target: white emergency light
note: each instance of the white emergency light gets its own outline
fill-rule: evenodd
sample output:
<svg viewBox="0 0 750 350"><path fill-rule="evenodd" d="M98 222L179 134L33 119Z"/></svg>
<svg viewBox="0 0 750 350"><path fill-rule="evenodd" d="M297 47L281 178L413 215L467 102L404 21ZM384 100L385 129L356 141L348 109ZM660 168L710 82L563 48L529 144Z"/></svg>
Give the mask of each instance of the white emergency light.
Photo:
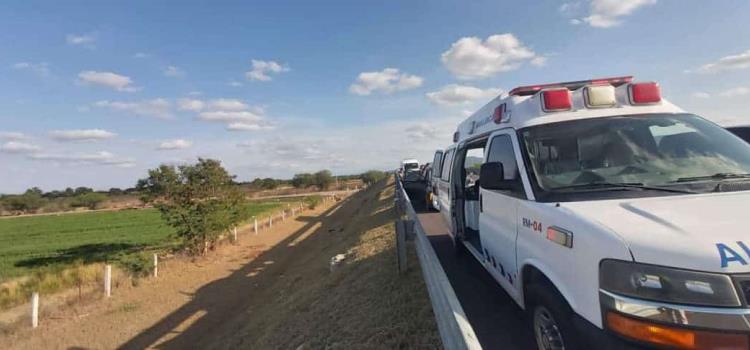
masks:
<svg viewBox="0 0 750 350"><path fill-rule="evenodd" d="M586 105L589 108L606 108L615 106L616 102L615 87L611 85L591 85L585 87L583 92Z"/></svg>

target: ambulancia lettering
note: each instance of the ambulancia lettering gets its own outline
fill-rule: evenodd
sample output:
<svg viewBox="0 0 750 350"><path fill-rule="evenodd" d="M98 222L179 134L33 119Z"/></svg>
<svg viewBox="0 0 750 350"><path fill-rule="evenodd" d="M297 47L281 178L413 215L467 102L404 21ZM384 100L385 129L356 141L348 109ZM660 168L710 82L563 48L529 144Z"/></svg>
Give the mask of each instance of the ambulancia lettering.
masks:
<svg viewBox="0 0 750 350"><path fill-rule="evenodd" d="M738 241L735 243L737 248L734 249L728 245L724 243L717 243L716 245L719 253L721 265L722 268L726 268L731 263L736 263L744 266L748 264L748 260L750 260L750 249L743 241ZM744 257L738 252L743 252L745 256Z"/></svg>

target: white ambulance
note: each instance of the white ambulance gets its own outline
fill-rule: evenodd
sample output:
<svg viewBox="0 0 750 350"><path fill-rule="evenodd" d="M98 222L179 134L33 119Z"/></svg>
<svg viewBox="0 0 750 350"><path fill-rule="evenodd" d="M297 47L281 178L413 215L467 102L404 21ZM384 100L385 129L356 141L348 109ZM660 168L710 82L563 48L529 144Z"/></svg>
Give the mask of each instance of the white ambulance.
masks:
<svg viewBox="0 0 750 350"><path fill-rule="evenodd" d="M750 145L719 126L684 111L664 99L656 82L633 82L631 77L614 78L520 87L496 98L459 125L452 145L442 153L438 183L438 205L449 222L456 247L476 257L519 306L527 311L539 349L596 349L652 347L698 349L750 349L750 234L743 216L750 215Z"/></svg>

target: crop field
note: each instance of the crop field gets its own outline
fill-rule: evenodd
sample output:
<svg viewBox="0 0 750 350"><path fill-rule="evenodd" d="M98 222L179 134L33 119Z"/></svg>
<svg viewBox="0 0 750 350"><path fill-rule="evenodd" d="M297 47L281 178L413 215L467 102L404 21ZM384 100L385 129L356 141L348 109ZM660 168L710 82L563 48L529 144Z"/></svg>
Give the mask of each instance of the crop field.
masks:
<svg viewBox="0 0 750 350"><path fill-rule="evenodd" d="M130 258L145 251L155 250L173 247L178 243L171 235L172 229L164 223L157 209L126 210L23 217L0 219L0 283L14 277L21 276L37 270L54 270L73 264L105 261L127 263ZM247 218L278 208L283 204L276 202L252 202L247 205L245 214Z"/></svg>

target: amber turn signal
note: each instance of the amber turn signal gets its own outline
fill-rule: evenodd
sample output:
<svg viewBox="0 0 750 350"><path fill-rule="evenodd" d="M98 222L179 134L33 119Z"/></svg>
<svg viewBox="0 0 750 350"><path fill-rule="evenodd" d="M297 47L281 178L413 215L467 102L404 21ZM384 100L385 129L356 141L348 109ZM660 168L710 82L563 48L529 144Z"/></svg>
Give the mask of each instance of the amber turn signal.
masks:
<svg viewBox="0 0 750 350"><path fill-rule="evenodd" d="M614 312L608 312L606 316L608 328L622 336L647 343L683 349L720 349L724 350L729 349L748 349L750 345L747 335L722 333L676 328L627 317Z"/></svg>

